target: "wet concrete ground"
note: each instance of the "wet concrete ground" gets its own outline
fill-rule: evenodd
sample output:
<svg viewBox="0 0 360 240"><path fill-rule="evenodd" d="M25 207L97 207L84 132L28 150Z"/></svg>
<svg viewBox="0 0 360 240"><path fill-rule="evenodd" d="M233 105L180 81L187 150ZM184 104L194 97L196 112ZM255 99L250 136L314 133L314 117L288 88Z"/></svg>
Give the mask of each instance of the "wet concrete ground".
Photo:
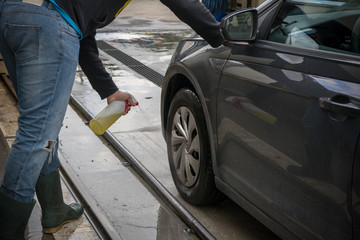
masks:
<svg viewBox="0 0 360 240"><path fill-rule="evenodd" d="M170 239L198 239L193 235L189 235L184 232L187 227L154 193L148 185L125 161L102 137L96 137L88 127L85 121L79 117L81 117L73 108L69 108L64 123L64 128L62 132L60 146L62 158L61 159L62 163L66 168L75 173L76 179L88 191L90 200L95 201L97 206L105 218L112 226L121 239L157 239L161 240Z"/></svg>

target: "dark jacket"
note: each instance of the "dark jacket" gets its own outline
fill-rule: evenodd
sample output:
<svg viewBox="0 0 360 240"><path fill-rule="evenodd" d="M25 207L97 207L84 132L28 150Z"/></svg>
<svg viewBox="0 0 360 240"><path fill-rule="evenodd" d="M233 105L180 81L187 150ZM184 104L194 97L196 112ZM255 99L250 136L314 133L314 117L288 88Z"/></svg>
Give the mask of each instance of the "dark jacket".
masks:
<svg viewBox="0 0 360 240"><path fill-rule="evenodd" d="M111 76L106 72L98 55L98 51L95 39L96 28L97 29L105 26L114 20L119 10L124 7L128 0L56 0L57 4L67 13L82 31L84 37L80 43L80 48L79 63L82 69L88 78L94 89L98 92L102 99L107 97L113 93L118 89L112 80ZM181 20L187 24L214 47L220 46L224 40L220 30L219 24L211 14L209 10L198 0L159 0L164 4Z"/></svg>

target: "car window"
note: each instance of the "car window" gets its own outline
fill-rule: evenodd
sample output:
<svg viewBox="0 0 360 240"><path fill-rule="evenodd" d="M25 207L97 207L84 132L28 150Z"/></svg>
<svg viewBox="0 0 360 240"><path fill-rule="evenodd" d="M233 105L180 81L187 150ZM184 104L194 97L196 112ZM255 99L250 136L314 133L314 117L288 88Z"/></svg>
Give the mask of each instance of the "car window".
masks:
<svg viewBox="0 0 360 240"><path fill-rule="evenodd" d="M282 5L273 23L269 33L268 40L280 43L306 48L316 49L355 55L360 55L360 0L339 1L329 0L286 0Z"/></svg>

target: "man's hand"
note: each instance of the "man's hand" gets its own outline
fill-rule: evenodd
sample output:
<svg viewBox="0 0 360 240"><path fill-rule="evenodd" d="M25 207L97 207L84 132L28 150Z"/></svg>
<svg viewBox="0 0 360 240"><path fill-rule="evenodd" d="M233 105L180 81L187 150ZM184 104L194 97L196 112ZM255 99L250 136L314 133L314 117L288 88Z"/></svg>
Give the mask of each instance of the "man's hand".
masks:
<svg viewBox="0 0 360 240"><path fill-rule="evenodd" d="M107 103L109 104L114 101L125 101L127 104L124 115L128 113L130 111L131 107L132 106L136 106L137 104L137 103L133 101L131 94L127 92L123 92L119 90L117 91L108 97L107 98Z"/></svg>

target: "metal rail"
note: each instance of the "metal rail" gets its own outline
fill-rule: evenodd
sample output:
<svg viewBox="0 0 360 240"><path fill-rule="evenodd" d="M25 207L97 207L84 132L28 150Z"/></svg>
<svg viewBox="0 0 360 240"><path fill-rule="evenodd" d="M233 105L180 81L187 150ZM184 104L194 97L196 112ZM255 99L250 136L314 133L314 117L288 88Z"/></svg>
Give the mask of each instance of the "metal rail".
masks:
<svg viewBox="0 0 360 240"><path fill-rule="evenodd" d="M91 202L89 205L89 201L84 198L85 197L78 188L77 185L72 182L73 177L69 177L68 170L65 170L61 165L60 170L61 174L61 178L63 182L66 186L72 196L76 201L81 203L84 208L84 214L93 228L95 232L98 236L100 240L108 240L113 239L109 233L106 228L106 225L104 228L104 223L100 221L100 219L94 213L93 209L91 206Z"/></svg>
<svg viewBox="0 0 360 240"><path fill-rule="evenodd" d="M173 195L151 174L148 169L144 167L140 161L120 142L116 138L110 131L106 131L102 136L109 141L112 146L134 167L140 175L152 188L169 207L203 240L215 240L216 238L194 217ZM91 113L75 96L71 95L71 100L72 104L74 104L76 108L80 110L86 119L90 120L94 117Z"/></svg>
<svg viewBox="0 0 360 240"><path fill-rule="evenodd" d="M122 239L113 226L103 213L102 213L97 204L86 188L81 181L78 180L76 174L66 162L62 154L59 154L59 158L61 163L60 170L65 183L66 183L70 192L76 200L82 204L84 208L84 212L94 230L97 234L101 240L122 240Z"/></svg>

